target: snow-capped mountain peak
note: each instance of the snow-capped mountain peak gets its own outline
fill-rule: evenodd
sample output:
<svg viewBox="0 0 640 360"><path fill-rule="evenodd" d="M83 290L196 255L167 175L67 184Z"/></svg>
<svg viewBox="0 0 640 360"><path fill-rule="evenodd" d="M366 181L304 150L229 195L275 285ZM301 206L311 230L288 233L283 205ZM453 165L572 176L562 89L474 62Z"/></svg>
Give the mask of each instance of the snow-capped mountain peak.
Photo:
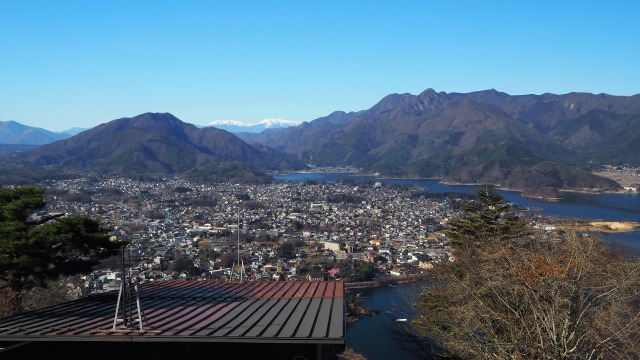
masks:
<svg viewBox="0 0 640 360"><path fill-rule="evenodd" d="M248 124L246 124L239 121L233 120L215 120L211 122L206 126L251 126Z"/></svg>
<svg viewBox="0 0 640 360"><path fill-rule="evenodd" d="M291 120L287 120L274 118L269 118L271 119L266 119L259 122L258 124L262 124L263 125L267 128L276 127L281 127L296 126L300 124L300 122L295 121Z"/></svg>
<svg viewBox="0 0 640 360"><path fill-rule="evenodd" d="M235 133L240 132L259 133L267 129L276 128L285 128L291 126L296 126L302 123L296 121L279 119L275 118L269 118L271 119L266 119L253 124L245 123L234 120L216 120L211 122L206 126L213 127Z"/></svg>

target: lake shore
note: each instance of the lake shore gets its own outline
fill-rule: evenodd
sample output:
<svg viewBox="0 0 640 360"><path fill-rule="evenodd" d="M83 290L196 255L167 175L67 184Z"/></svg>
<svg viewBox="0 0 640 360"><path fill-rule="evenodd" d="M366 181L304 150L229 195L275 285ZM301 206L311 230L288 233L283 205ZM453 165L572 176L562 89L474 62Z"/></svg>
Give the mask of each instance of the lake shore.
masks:
<svg viewBox="0 0 640 360"><path fill-rule="evenodd" d="M558 201L562 199L561 192L567 192L589 194L632 194L635 193L625 189L611 190L587 189L556 189L552 195L547 196L528 193L527 190L507 187L500 184L493 184L496 188L500 190L520 193L521 197L549 201ZM468 183L449 181L439 178L392 177L379 176L379 174L361 173L354 173L353 176L361 176L372 177L376 179L387 180L435 180L444 185L459 186L480 186L484 183ZM624 182L617 182L622 186L629 186Z"/></svg>
<svg viewBox="0 0 640 360"><path fill-rule="evenodd" d="M507 187L500 184L493 184L497 189L506 191L519 192L523 198L528 198L549 201L558 201L562 199L561 192L566 192L590 194L637 194L637 192L626 190L622 187L633 185L633 181L638 181L638 178L631 178L627 177L621 178L619 174L600 172L593 172L593 174L611 179L617 182L622 188L615 190L585 189L557 189L553 195L547 196L527 193L527 190ZM451 181L436 177L403 177L385 176L378 173L373 173L349 170L339 168L335 169L331 168L322 168L322 173L344 173L354 177L370 177L377 180L433 180L445 185L458 186L479 186L484 184L475 182L469 183ZM320 170L316 169L315 170L301 171L283 174L281 175L289 175L295 173L312 174Z"/></svg>
<svg viewBox="0 0 640 360"><path fill-rule="evenodd" d="M578 231L611 233L627 232L631 232L640 229L640 223L636 222L608 221L593 221L591 222L581 222L570 224L566 224L568 223L557 225L561 229Z"/></svg>

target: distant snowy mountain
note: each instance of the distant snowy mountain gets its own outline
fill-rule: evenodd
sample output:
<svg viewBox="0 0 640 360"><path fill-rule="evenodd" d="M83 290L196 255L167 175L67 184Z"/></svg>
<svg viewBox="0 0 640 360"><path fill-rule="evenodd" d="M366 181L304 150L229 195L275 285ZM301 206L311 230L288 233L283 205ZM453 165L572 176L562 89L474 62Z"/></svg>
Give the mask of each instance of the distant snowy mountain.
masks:
<svg viewBox="0 0 640 360"><path fill-rule="evenodd" d="M239 121L233 120L216 120L206 125L216 127L221 126L237 126L242 127L251 126L248 124L246 124Z"/></svg>
<svg viewBox="0 0 640 360"><path fill-rule="evenodd" d="M285 120L281 119L271 118L272 119L267 119L263 120L258 123L263 125L267 128L279 128L299 125L301 122L294 121L290 120Z"/></svg>
<svg viewBox="0 0 640 360"><path fill-rule="evenodd" d="M209 127L213 127L235 133L243 132L252 133L260 133L266 129L275 128L286 128L292 126L296 126L302 123L297 121L278 119L272 118L263 120L255 124L250 124L244 123L234 120L216 120L206 125Z"/></svg>

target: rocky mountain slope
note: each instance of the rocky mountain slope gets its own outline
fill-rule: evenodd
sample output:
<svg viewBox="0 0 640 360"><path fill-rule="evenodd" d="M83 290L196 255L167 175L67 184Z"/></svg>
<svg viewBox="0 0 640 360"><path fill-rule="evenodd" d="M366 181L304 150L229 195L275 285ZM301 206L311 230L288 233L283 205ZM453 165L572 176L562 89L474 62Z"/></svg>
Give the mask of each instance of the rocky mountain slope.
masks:
<svg viewBox="0 0 640 360"><path fill-rule="evenodd" d="M513 96L493 90L466 93L444 93L428 89L418 95L404 94L390 94L369 109L353 113L335 113L325 118L298 126L243 138L247 141L264 144L287 152L308 163L325 166L349 165L362 167L367 171L387 176L412 177L436 177L455 182L492 182L515 188L546 187L563 189L596 188L609 190L618 187L614 182L592 175L590 171L600 164L609 162L640 165L640 95L627 97L602 94L574 93L559 95L550 94Z"/></svg>

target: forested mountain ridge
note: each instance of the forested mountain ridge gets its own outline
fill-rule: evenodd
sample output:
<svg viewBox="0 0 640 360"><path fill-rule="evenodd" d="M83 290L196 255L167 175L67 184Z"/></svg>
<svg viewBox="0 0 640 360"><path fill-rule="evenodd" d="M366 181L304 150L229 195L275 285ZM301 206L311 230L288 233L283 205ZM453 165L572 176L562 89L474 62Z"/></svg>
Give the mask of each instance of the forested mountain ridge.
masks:
<svg viewBox="0 0 640 360"><path fill-rule="evenodd" d="M41 166L55 166L63 168L90 169L109 174L182 174L202 180L218 181L227 180L267 181L270 177L264 171L300 170L306 168L305 164L291 156L263 146L255 147L247 144L231 133L214 128L198 128L190 124L185 123L168 113L146 113L130 118L118 119L95 127L70 138L42 146L34 150L22 153L22 158L29 163Z"/></svg>
<svg viewBox="0 0 640 360"><path fill-rule="evenodd" d="M617 164L640 165L640 103L640 96L617 96L583 93L528 95L513 96L493 90L464 93L445 93L428 89L418 95L404 94L390 94L369 109L350 113L334 113L342 116L343 122L314 121L275 132L266 132L244 139L250 142L261 143L287 152L310 164L326 166L348 165L361 167L366 171L387 176L410 177L435 177L457 182L491 182L514 188L547 187L562 189L591 188L610 190L618 187L614 182L592 175L590 171L601 164Z"/></svg>
<svg viewBox="0 0 640 360"><path fill-rule="evenodd" d="M107 174L178 174L205 181L270 181L269 171L293 171L305 169L307 165L360 167L365 172L391 177L440 178L450 182L498 184L515 189L589 189L612 190L619 188L617 183L590 173L602 165L619 165L640 166L640 95L628 96L583 93L528 95L513 96L493 89L468 93L445 93L428 89L419 94L389 94L369 109L353 112L336 111L326 116L297 126L269 129L259 134L242 133L234 134L213 127L201 128L181 121L170 114L149 113L111 121L68 138L21 153L16 159L38 166L95 170Z"/></svg>

